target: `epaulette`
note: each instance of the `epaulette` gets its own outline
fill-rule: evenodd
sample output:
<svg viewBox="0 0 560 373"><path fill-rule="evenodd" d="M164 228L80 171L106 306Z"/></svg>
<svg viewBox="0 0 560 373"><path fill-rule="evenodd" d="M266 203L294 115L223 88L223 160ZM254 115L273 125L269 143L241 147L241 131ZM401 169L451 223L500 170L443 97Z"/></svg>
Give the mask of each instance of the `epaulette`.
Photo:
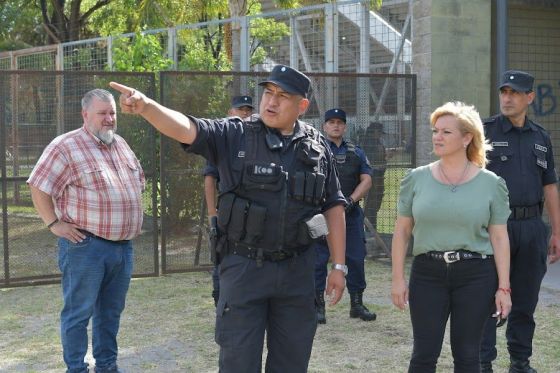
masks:
<svg viewBox="0 0 560 373"><path fill-rule="evenodd" d="M540 124L531 120L530 121L531 123L541 130L545 131L545 132L547 131L546 128L545 128Z"/></svg>
<svg viewBox="0 0 560 373"><path fill-rule="evenodd" d="M484 125L488 124L492 124L497 122L498 116L491 116L493 117L486 118L482 121Z"/></svg>

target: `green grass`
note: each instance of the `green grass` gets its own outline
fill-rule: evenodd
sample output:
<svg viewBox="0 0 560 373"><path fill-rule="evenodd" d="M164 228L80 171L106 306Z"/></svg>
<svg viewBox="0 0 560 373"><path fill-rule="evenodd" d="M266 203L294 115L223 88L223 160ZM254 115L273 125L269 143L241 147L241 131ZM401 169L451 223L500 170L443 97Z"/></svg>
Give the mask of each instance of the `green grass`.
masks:
<svg viewBox="0 0 560 373"><path fill-rule="evenodd" d="M119 362L126 372L217 372L218 347L214 341L214 308L211 296L211 275L205 272L172 275L156 278L136 279L132 281L119 335ZM387 260L366 261L366 277L368 285L363 298L369 308L377 313L378 320L368 323L348 318L349 300L346 293L339 305L327 307L327 324L318 327L309 368L310 373L353 372L381 373L406 371L412 347L412 335L408 311L400 312L390 303L390 267ZM59 372L64 369L58 332L61 303L60 287L55 285L33 287L0 289L0 329L2 333L0 340L0 372ZM555 291L556 297L548 297L549 301L539 305L536 315L537 325L534 347L533 365L541 373L560 372L560 306L560 292ZM495 372L507 371L508 361L502 327L498 341L499 358L496 363ZM447 334L439 363L438 373L452 372L452 361ZM550 299L559 301L552 305Z"/></svg>

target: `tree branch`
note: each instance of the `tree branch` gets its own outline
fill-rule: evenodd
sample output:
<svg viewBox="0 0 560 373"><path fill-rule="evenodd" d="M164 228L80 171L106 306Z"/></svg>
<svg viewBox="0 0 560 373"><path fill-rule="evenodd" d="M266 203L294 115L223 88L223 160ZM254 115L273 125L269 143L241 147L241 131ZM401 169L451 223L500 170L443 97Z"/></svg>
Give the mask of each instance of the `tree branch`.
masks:
<svg viewBox="0 0 560 373"><path fill-rule="evenodd" d="M80 17L80 24L82 24L90 17L92 13L101 8L107 5L113 1L114 0L100 0L95 4Z"/></svg>

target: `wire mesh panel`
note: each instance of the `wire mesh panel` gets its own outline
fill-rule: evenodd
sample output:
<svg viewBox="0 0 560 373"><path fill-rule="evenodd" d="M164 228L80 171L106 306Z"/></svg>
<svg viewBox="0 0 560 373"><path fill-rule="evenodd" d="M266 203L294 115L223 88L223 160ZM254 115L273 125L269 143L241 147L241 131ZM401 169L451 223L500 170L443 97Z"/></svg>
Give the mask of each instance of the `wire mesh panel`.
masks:
<svg viewBox="0 0 560 373"><path fill-rule="evenodd" d="M95 39L63 44L63 70L78 71L85 71L89 70L100 71L109 70L109 66L107 65L108 57L108 52L107 45L108 41L105 37L101 39Z"/></svg>
<svg viewBox="0 0 560 373"><path fill-rule="evenodd" d="M509 68L523 70L532 74L535 78L534 90L535 98L530 108L529 117L545 127L551 135L557 170L560 160L560 130L558 126L560 120L560 3L551 1L540 1L529 7L511 5L509 13Z"/></svg>
<svg viewBox="0 0 560 373"><path fill-rule="evenodd" d="M344 109L348 116L347 137L364 149L376 171L374 176L376 193L367 200L378 205L369 211L366 203L366 215L371 210L377 217L368 216L384 240L390 241L396 214L396 204L400 181L408 169L414 166L415 90L415 77L411 75L361 74L310 74L313 90L310 108L304 115L303 120L322 130L325 110L337 107ZM162 198L162 271L167 272L189 270L210 264L207 233L207 210L203 195L203 181L202 170L206 163L200 156L188 153L175 141L162 137L161 172ZM195 117L210 118L221 118L226 116L232 95L251 94L257 111L262 91L257 84L268 74L264 73L228 73L162 72L161 76L162 100L165 105ZM383 89L387 90L381 109L377 105L381 103L372 99L383 95ZM379 131L372 131L372 123L380 123ZM359 97L366 97L365 102L359 101Z"/></svg>
<svg viewBox="0 0 560 373"><path fill-rule="evenodd" d="M409 11L407 1L392 1L375 12L370 10L363 1L349 0L248 16L241 19L215 20L165 29L144 31L142 41L138 44L138 34L128 34L62 43L60 49L53 45L48 52L39 47L18 51L17 63L18 69L87 71L92 70L103 71L107 70L128 71L144 68L148 71L159 71L167 69L194 71L228 71L240 65L244 70L269 71L272 65L281 63L309 72L355 72L406 73L411 71L410 21L406 22ZM3 62L9 52L0 52L0 70L9 68L9 61ZM233 63L239 59L245 61L244 65ZM166 62L162 65L162 55ZM61 50L62 56L57 55Z"/></svg>
<svg viewBox="0 0 560 373"><path fill-rule="evenodd" d="M154 91L154 75L86 73L58 72L0 72L3 96L1 115L2 146L6 155L3 160L2 188L3 198L3 249L8 269L4 275L5 285L12 285L28 281L41 281L58 276L57 257L57 239L46 227L33 208L29 189L25 182L45 147L56 136L82 126L81 99L84 93L93 88L108 88L109 80L119 80L139 88L152 95ZM135 241L135 275L158 273L157 251L156 206L153 192L156 185L155 141L152 127L136 117L120 116L119 131L139 158L147 175L147 186L144 196L145 217L142 233Z"/></svg>
<svg viewBox="0 0 560 373"><path fill-rule="evenodd" d="M3 57L1 58L0 59L0 70L10 70L11 68L11 58L9 57Z"/></svg>
<svg viewBox="0 0 560 373"><path fill-rule="evenodd" d="M18 70L56 70L56 59L57 55L56 48L52 48L49 50L44 51L42 50L36 53L20 54L16 54L16 64Z"/></svg>

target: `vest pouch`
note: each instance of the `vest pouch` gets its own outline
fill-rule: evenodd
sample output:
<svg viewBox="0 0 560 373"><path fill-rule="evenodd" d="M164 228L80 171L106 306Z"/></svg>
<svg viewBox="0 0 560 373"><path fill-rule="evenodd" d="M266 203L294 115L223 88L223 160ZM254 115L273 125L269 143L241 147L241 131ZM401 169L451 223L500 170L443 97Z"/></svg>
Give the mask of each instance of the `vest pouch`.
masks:
<svg viewBox="0 0 560 373"><path fill-rule="evenodd" d="M316 182L316 174L308 172L309 173L305 173L305 196L304 198L305 202L310 204L313 203L314 198L314 194Z"/></svg>
<svg viewBox="0 0 560 373"><path fill-rule="evenodd" d="M236 196L234 193L226 193L221 195L220 195L218 203L218 226L222 231L226 231L226 229L230 221L233 206Z"/></svg>
<svg viewBox="0 0 560 373"><path fill-rule="evenodd" d="M243 242L251 245L255 245L263 236L266 217L266 208L255 203L251 203L248 209L246 225L246 234Z"/></svg>
<svg viewBox="0 0 560 373"><path fill-rule="evenodd" d="M329 233L327 223L325 218L323 214L317 214L312 217L301 222L298 227L297 241L298 245L308 245L314 241L325 237Z"/></svg>
<svg viewBox="0 0 560 373"><path fill-rule="evenodd" d="M324 174L318 173L317 172L316 177L314 192L314 196L313 203L316 205L322 203L323 199L326 176Z"/></svg>
<svg viewBox="0 0 560 373"><path fill-rule="evenodd" d="M271 163L258 162L252 163L252 162L246 165L242 183L243 188L248 191L253 189L277 192L283 189L286 179L286 173L282 171L282 167Z"/></svg>
<svg viewBox="0 0 560 373"><path fill-rule="evenodd" d="M244 238L245 234L246 219L247 215L247 210L249 205L249 201L241 198L236 198L233 204L231 212L231 217L230 222L227 228L227 232L228 240L236 242L240 241Z"/></svg>
<svg viewBox="0 0 560 373"><path fill-rule="evenodd" d="M305 172L297 171L295 175L295 176L292 177L292 195L295 200L301 201L304 199L305 191Z"/></svg>

